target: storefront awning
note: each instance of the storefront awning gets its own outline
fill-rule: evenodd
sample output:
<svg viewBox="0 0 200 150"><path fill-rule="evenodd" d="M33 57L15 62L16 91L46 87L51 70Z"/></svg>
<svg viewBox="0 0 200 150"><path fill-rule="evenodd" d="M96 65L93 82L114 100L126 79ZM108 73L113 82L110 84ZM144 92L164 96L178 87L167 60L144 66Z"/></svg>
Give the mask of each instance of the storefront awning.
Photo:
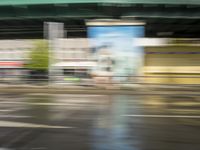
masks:
<svg viewBox="0 0 200 150"><path fill-rule="evenodd" d="M60 62L55 64L54 66L57 67L73 67L78 69L79 68L87 67L85 68L89 67L93 67L96 66L96 62L90 61L75 62L70 62L72 61L68 62Z"/></svg>

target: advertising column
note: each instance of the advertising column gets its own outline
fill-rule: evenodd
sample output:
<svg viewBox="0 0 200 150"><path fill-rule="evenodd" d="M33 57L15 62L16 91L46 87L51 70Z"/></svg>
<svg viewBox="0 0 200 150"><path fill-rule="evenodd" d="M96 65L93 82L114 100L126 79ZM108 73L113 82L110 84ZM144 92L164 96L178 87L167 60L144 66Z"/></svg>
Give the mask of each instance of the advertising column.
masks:
<svg viewBox="0 0 200 150"><path fill-rule="evenodd" d="M143 48L138 46L135 39L143 37L144 33L144 23L140 22L125 21L119 20L95 20L87 22L88 28L88 35L90 43L93 48L93 55L97 61L97 67L93 68L93 73L101 76L106 75L111 75L113 81L122 82L127 81L130 76L135 76L141 74L141 68L143 65Z"/></svg>

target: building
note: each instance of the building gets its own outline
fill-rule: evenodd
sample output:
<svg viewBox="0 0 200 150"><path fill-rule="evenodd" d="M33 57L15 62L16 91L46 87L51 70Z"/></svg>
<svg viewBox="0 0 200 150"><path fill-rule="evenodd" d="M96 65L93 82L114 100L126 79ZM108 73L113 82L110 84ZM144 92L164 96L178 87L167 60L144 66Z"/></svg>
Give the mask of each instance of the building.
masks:
<svg viewBox="0 0 200 150"><path fill-rule="evenodd" d="M113 19L137 20L145 22L145 38L172 38L174 39L181 38L193 39L186 41L195 41L198 43L186 44L169 44L156 46L154 45L145 46L145 59L144 76L146 82L153 83L176 83L199 84L199 68L200 64L199 59L199 51L198 38L200 38L200 1L198 0L187 1L183 0L169 0L165 1L161 0L139 0L120 0L102 0L98 1L94 0L36 0L32 1L22 0L9 0L5 1L0 1L0 37L2 40L19 39L44 39L44 22L62 22L65 24L64 29L64 38L74 39L70 42L76 46L70 46L70 44L60 44L64 45L57 49L56 56L58 65L62 66L63 62L76 61L90 61L90 49L85 46L81 47L83 44L75 44L81 39L87 40L87 31L86 20L95 19ZM2 72L7 72L6 70L20 70L22 67L26 56L26 52L30 48L22 46L14 46L19 41L11 40L8 45L12 48L2 46L4 45L4 41L0 43L1 47L1 61L0 63ZM0 73L3 77L5 73Z"/></svg>

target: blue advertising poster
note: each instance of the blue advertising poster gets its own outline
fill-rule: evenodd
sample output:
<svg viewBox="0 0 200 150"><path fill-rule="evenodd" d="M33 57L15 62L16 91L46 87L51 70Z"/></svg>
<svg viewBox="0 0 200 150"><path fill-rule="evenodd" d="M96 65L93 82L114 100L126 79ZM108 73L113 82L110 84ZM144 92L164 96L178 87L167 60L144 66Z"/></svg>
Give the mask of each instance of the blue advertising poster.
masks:
<svg viewBox="0 0 200 150"><path fill-rule="evenodd" d="M144 27L142 26L135 26L131 25L133 26L92 26L88 27L88 36L90 40L90 43L93 48L93 53L98 62L98 66L93 70L97 71L106 72L111 72L114 77L115 75L114 79L118 80L126 80L127 76L138 75L139 71L142 66L143 62L143 51L142 47L137 46L137 43L134 43L134 39L141 37L143 37L144 31ZM120 79L118 77L116 76L120 76ZM121 77L124 76L124 78Z"/></svg>

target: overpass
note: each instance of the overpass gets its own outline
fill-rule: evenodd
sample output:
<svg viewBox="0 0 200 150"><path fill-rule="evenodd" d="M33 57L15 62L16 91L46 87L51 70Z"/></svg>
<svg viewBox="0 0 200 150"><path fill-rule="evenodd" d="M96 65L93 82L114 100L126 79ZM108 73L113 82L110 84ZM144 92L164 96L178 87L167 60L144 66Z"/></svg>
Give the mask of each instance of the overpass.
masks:
<svg viewBox="0 0 200 150"><path fill-rule="evenodd" d="M134 19L146 21L146 27L145 36L150 37L175 37L200 38L200 1L198 0L125 0L28 0L0 0L0 39L21 38L43 38L43 21L49 21L64 22L68 37L86 37L86 30L85 21L86 19L109 18L113 18Z"/></svg>

